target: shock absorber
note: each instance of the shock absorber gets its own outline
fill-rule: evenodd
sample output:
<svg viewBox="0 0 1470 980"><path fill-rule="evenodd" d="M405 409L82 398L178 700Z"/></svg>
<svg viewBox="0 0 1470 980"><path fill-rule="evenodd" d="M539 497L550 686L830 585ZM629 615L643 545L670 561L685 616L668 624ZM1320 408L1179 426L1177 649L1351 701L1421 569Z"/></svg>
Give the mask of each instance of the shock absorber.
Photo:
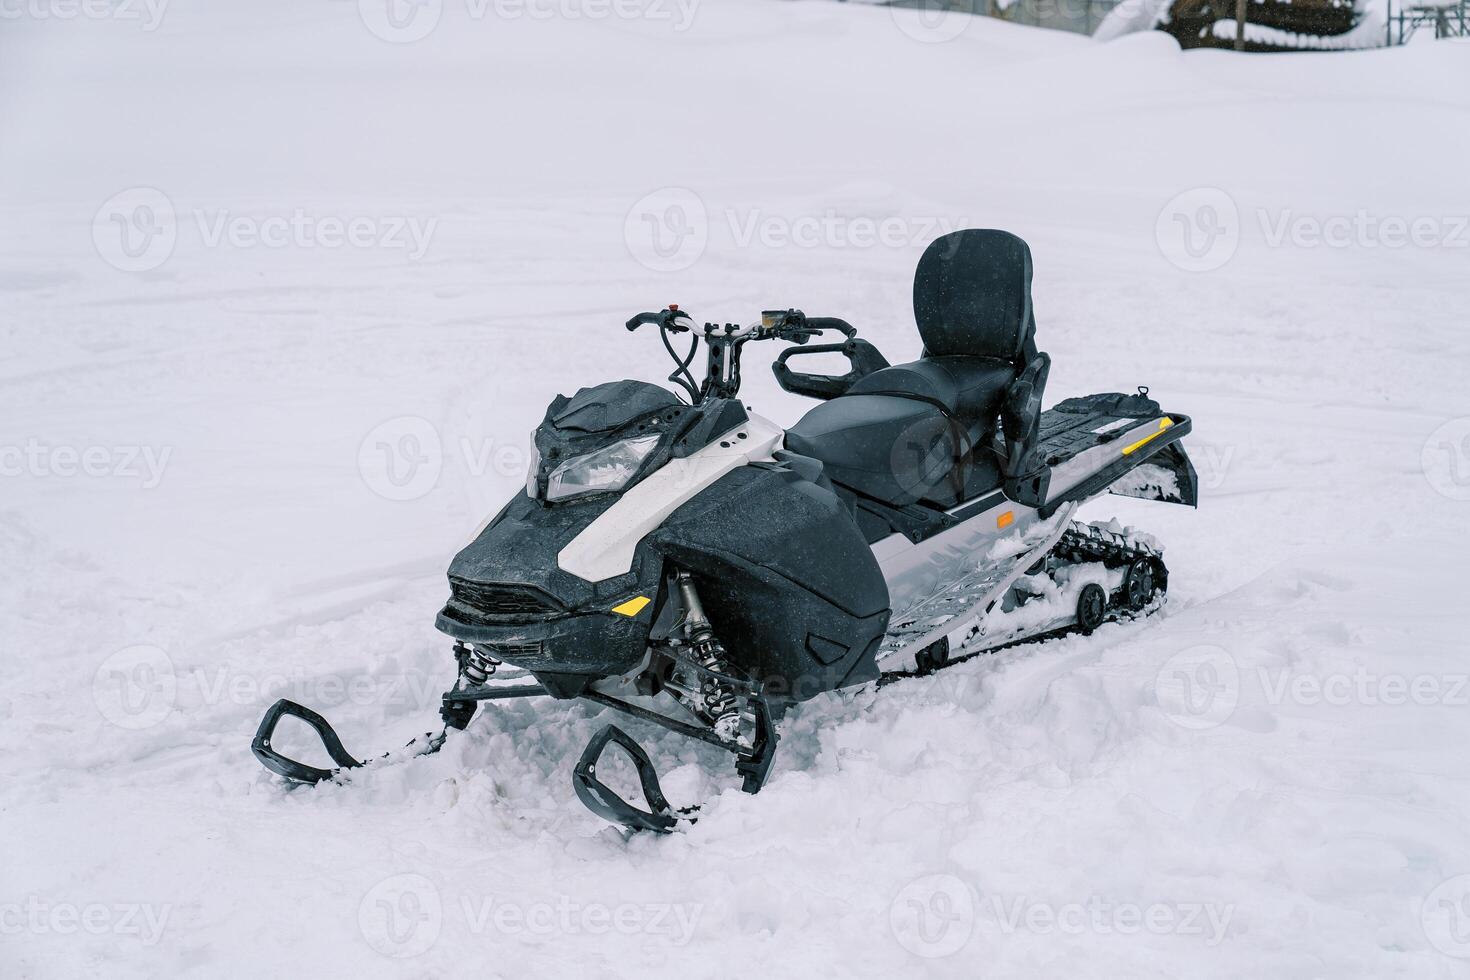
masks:
<svg viewBox="0 0 1470 980"><path fill-rule="evenodd" d="M502 663L490 657L472 645L456 640L453 651L460 663L461 673L465 680L472 684L484 684Z"/></svg>
<svg viewBox="0 0 1470 980"><path fill-rule="evenodd" d="M685 635L692 654L692 660L706 671L722 674L730 674L725 650L719 642L704 611L692 577L687 571L679 571L675 581L685 611L684 624ZM734 739L738 734L740 725L738 699L730 685L709 673L700 671L696 700L691 706L722 737Z"/></svg>

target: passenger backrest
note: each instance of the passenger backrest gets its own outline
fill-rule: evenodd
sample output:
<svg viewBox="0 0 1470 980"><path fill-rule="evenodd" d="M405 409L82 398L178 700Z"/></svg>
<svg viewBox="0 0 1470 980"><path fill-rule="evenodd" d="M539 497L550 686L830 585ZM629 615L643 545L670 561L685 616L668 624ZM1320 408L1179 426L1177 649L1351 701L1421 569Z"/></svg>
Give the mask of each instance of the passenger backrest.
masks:
<svg viewBox="0 0 1470 980"><path fill-rule="evenodd" d="M1035 328L1031 297L1032 261L1027 242L1008 231L973 229L951 233L934 241L922 255L916 271L913 292L914 316L928 356L968 355L995 358L1022 364L1035 352L1034 333Z"/></svg>

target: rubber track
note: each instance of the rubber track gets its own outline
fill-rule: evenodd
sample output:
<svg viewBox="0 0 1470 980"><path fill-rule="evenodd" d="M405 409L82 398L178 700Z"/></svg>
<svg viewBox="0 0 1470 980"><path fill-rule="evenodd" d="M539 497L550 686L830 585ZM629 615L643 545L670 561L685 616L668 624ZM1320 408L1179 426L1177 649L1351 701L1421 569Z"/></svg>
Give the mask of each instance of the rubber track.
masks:
<svg viewBox="0 0 1470 980"><path fill-rule="evenodd" d="M1162 550L1141 539L1114 530L1107 526L1071 520L1070 525L1047 556L1072 564L1102 563L1110 568L1125 567L1142 558L1155 558L1163 569ZM1044 642L1081 631L1074 624L999 643L994 646L961 653L936 670L923 673L916 670L898 670L881 672L878 681L879 687L904 679L932 675L985 654L1025 644ZM1131 620L1149 615L1157 609L1167 588L1167 569L1148 606L1137 614L1113 604L1110 595L1109 621Z"/></svg>

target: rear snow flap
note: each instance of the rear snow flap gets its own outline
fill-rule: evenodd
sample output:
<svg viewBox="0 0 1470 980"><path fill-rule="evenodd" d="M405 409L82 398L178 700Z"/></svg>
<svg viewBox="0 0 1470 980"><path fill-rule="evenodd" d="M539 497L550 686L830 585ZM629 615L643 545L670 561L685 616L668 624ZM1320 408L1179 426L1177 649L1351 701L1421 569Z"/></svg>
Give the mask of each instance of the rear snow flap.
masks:
<svg viewBox="0 0 1470 980"><path fill-rule="evenodd" d="M1144 463L1125 473L1106 489L1112 494L1154 501L1175 503L1193 507L1198 507L1198 479L1196 471L1182 443L1176 442L1162 448Z"/></svg>

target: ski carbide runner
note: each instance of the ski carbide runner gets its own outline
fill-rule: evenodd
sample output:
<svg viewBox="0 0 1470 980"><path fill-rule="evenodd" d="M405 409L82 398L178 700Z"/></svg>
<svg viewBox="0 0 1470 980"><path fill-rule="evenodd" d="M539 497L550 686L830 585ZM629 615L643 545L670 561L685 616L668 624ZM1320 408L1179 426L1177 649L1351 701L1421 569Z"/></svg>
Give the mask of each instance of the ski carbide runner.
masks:
<svg viewBox="0 0 1470 980"><path fill-rule="evenodd" d="M1050 552L1069 527L1070 517L1079 504L1074 502L1065 505L1053 519L1055 524L1042 540L1025 553L999 562L984 564L943 591L919 603L904 614L902 621L890 626L876 656L878 662L902 660L942 638L964 629L986 614L1020 576L1039 559Z"/></svg>

